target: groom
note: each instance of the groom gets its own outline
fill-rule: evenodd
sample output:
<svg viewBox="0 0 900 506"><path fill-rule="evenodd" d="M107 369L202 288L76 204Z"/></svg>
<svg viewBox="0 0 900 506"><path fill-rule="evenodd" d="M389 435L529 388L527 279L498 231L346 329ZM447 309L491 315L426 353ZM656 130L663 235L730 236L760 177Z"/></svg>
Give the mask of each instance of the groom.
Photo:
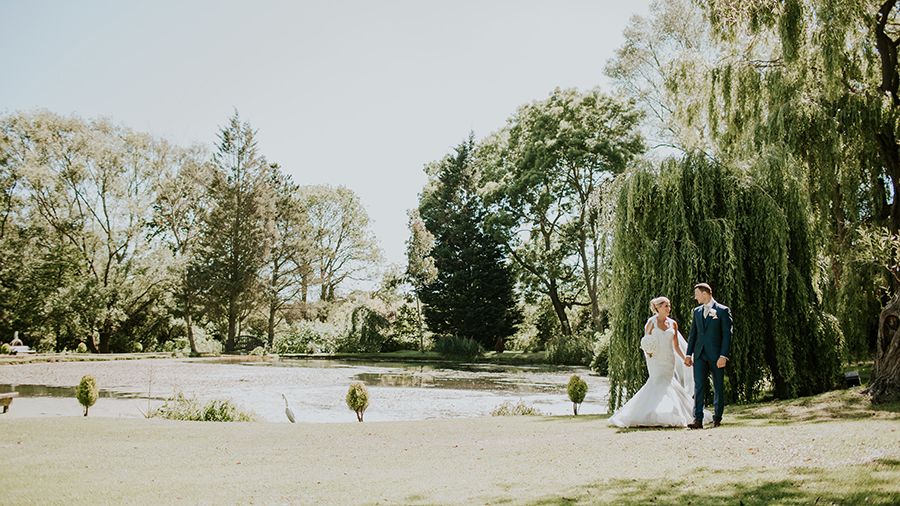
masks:
<svg viewBox="0 0 900 506"><path fill-rule="evenodd" d="M693 310L693 315L684 364L689 367L694 366L694 380L695 384L694 401L694 421L687 426L692 429L703 429L703 411L707 389L707 377L712 374L714 394L714 406L713 427L720 427L724 408L724 369L729 358L733 323L730 309L712 299L712 288L706 283L695 284L695 298L701 305Z"/></svg>

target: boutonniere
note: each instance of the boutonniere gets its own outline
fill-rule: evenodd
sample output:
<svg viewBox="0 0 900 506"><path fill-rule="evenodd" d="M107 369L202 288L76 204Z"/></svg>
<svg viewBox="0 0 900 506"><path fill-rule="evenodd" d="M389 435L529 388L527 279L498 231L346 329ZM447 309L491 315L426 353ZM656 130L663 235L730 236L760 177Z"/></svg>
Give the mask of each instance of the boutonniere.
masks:
<svg viewBox="0 0 900 506"><path fill-rule="evenodd" d="M711 308L709 312L710 316L714 319L717 319L717 312L715 308Z"/></svg>

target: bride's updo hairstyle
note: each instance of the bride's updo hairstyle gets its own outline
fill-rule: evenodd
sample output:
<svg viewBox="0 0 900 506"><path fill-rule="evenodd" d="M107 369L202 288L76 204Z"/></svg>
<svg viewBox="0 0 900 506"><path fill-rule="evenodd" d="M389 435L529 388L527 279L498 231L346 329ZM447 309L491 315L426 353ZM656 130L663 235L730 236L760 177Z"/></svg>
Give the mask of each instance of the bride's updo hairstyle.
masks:
<svg viewBox="0 0 900 506"><path fill-rule="evenodd" d="M662 303L667 302L671 303L668 298L664 296L659 297L655 298L650 301L650 307L652 314L656 315L658 314L657 307L661 305Z"/></svg>

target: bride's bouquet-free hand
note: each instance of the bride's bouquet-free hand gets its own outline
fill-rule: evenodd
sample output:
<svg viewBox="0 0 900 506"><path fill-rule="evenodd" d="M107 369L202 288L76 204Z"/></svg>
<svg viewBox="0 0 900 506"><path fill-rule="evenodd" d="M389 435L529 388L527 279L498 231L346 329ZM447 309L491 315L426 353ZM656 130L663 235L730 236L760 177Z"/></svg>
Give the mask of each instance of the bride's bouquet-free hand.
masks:
<svg viewBox="0 0 900 506"><path fill-rule="evenodd" d="M658 339L654 338L654 336L648 334L643 337L641 341L641 347L648 355L652 356L652 354L658 351L659 345Z"/></svg>

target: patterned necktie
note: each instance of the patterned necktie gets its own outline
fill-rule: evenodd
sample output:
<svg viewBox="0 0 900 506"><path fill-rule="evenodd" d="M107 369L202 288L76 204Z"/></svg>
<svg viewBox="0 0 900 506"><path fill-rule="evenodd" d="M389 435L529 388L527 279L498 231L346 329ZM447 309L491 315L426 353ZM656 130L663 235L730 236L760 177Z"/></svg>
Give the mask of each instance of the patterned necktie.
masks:
<svg viewBox="0 0 900 506"><path fill-rule="evenodd" d="M704 305L703 314L704 314L704 318L707 318L709 314L710 307L708 305Z"/></svg>

